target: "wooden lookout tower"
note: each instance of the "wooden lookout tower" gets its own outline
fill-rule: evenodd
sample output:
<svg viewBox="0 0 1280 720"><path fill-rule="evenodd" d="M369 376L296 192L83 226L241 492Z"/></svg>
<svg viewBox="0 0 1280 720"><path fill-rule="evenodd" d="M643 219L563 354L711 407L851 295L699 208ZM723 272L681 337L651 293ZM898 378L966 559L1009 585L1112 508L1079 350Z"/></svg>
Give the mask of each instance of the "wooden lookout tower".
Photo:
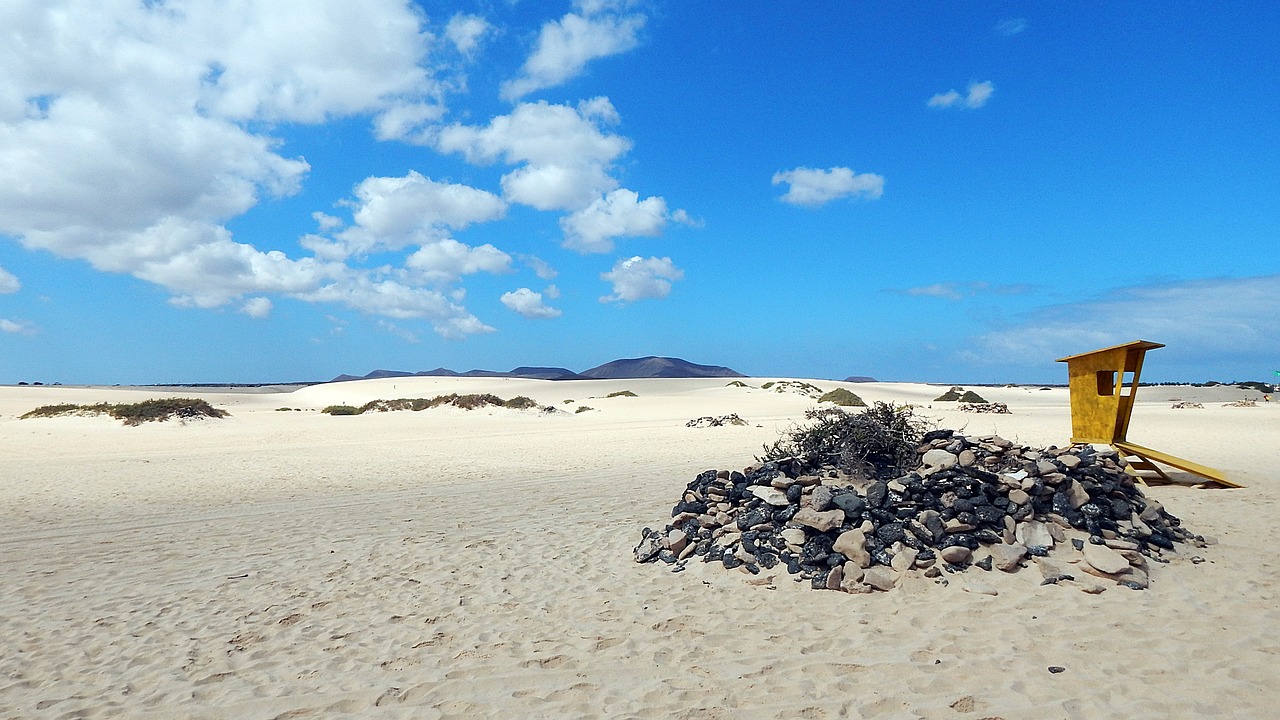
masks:
<svg viewBox="0 0 1280 720"><path fill-rule="evenodd" d="M1073 443L1111 444L1125 456L1133 469L1153 472L1167 483L1170 478L1154 463L1158 462L1189 472L1225 486L1242 487L1228 479L1219 471L1178 457L1128 442L1127 435L1145 353L1149 350L1164 347L1162 344L1141 340L1066 357L1057 360L1068 364Z"/></svg>

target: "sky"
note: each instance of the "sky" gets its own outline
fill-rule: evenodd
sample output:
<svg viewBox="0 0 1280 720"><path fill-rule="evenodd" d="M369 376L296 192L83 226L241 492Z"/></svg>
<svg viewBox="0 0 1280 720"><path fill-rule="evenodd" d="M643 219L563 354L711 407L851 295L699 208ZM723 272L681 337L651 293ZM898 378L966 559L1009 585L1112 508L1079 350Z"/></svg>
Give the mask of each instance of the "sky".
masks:
<svg viewBox="0 0 1280 720"><path fill-rule="evenodd" d="M0 383L261 383L316 380L371 371L557 366L579 371L619 358L666 355L759 376L983 383L1065 383L1064 356L1142 338L1167 345L1147 356L1144 381L1267 380L1280 365L1280 4L1272 2L826 2L614 0L446 2L423 0L11 0L0 5Z"/></svg>

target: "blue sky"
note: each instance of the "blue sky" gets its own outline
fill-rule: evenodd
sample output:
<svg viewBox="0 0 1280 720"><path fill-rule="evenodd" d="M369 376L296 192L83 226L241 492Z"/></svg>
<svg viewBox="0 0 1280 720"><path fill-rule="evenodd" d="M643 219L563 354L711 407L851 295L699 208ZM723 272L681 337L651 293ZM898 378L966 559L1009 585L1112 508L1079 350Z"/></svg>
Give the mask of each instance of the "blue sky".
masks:
<svg viewBox="0 0 1280 720"><path fill-rule="evenodd" d="M1141 338L1167 344L1148 359L1144 380L1263 379L1280 366L1280 91L1280 8L1274 3L841 2L829 3L613 1L539 2L17 0L0 7L0 383L264 382L320 379L377 369L589 367L624 356L669 355L761 375L955 382L1064 382L1057 357Z"/></svg>

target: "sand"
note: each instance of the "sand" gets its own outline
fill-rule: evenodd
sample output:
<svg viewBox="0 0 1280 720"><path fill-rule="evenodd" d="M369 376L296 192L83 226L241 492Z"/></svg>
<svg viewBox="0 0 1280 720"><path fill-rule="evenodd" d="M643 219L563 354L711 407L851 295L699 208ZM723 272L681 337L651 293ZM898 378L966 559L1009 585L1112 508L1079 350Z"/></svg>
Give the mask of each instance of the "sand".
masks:
<svg viewBox="0 0 1280 720"><path fill-rule="evenodd" d="M1171 398L1188 388L1143 388L1129 438L1220 469L1249 486L1241 491L1162 487L1149 491L1195 531L1219 540L1208 549L1183 548L1172 563L1156 566L1147 592L1116 587L1096 596L1068 587L1042 586L1033 567L1011 575L971 570L944 588L919 576L888 593L853 595L809 590L776 568L772 584L701 562L678 574L630 558L641 527L663 525L686 483L704 468L740 468L813 405L811 399L706 380L549 381L421 378L338 383L285 392L49 387L0 387L0 718L288 718L991 718L1274 717L1280 704L1280 606L1277 591L1280 401L1249 408L1221 407L1242 391L1195 389L1204 410L1171 409ZM941 426L1038 445L1065 444L1070 426L1066 389L976 388L990 400L1008 403L1012 415L972 415L931 400L947 387L869 382L846 386L866 399L916 403ZM130 402L163 395L200 396L233 413L227 420L126 426L104 417L16 418L36 406L55 403ZM317 412L326 405L450 392L526 395L567 412L450 409L334 417ZM687 428L690 418L732 413L751 421L748 427ZM997 597L964 591L971 578L996 586ZM843 384L812 380L825 391ZM606 398L621 389L640 396Z"/></svg>

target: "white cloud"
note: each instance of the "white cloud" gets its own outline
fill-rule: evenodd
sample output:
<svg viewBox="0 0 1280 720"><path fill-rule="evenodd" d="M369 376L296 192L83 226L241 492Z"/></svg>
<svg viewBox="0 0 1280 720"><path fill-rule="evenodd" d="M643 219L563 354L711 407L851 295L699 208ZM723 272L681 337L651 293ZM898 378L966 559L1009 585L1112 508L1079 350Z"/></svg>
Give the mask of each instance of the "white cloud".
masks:
<svg viewBox="0 0 1280 720"><path fill-rule="evenodd" d="M517 256L523 263L533 270L539 279L550 280L558 276L558 272L546 262L537 256L521 254Z"/></svg>
<svg viewBox="0 0 1280 720"><path fill-rule="evenodd" d="M543 210L576 210L617 187L618 183L609 173L615 161L631 148L630 140L603 130L603 125L617 122L617 112L606 98L593 98L574 107L543 102L519 104L511 114L495 117L484 127L455 124L440 129L433 137L434 146L444 153L460 152L468 162L481 165L500 161L520 167L502 177L501 184L508 200Z"/></svg>
<svg viewBox="0 0 1280 720"><path fill-rule="evenodd" d="M1006 36L1010 36L1018 34L1026 30L1028 26L1027 21L1023 18L1008 18L999 21L995 27L995 31L1000 34Z"/></svg>
<svg viewBox="0 0 1280 720"><path fill-rule="evenodd" d="M953 282L937 283L925 286L910 288L899 292L906 295L924 297L933 297L956 301L979 294L1016 295L1023 294L1032 290L1031 286L1024 284L995 285L981 281Z"/></svg>
<svg viewBox="0 0 1280 720"><path fill-rule="evenodd" d="M629 51L639 44L638 34L645 24L645 16L638 14L616 14L612 11L619 8L620 3L584 2L578 4L582 14L570 13L555 21L549 21L542 26L536 46L516 78L503 84L501 94L504 99L514 101L532 92L558 85L582 73L587 63L593 60Z"/></svg>
<svg viewBox="0 0 1280 720"><path fill-rule="evenodd" d="M252 209L262 197L294 195L310 168L304 160L286 155L268 129L286 123L315 123L358 115L374 117L376 133L394 136L441 117L443 86L426 60L435 42L418 7L407 0L235 0L191 0L176 4L49 0L4 5L5 52L0 53L0 234L14 236L26 247L86 261L99 270L133 275L170 290L177 305L209 308L235 302L249 315L267 313L272 292L315 302L336 302L374 314L427 319L444 335L491 331L449 296L342 263L354 247L366 249L441 241L447 230L500 217L506 204L495 195L410 174L402 178L372 178L360 187L354 225L333 238L314 235L302 239L318 255L297 260L235 241L224 224ZM451 37L461 45L476 38L476 24L459 20ZM342 221L320 212L315 217L322 233L338 232ZM492 254L472 261L487 268Z"/></svg>
<svg viewBox="0 0 1280 720"><path fill-rule="evenodd" d="M411 170L405 177L369 177L354 189L357 200L353 214L354 226L337 233L334 238L342 244L348 254L361 254L383 249L399 249L409 245L429 243L446 236L446 229L463 229L474 223L496 220L505 214L507 203L492 193L465 185L437 182Z"/></svg>
<svg viewBox="0 0 1280 720"><path fill-rule="evenodd" d="M875 200L883 195L884 177L870 173L859 174L846 167L834 167L826 170L801 167L795 169L775 173L771 181L775 186L786 182L790 189L779 199L790 204L812 207L818 207L841 197L862 197Z"/></svg>
<svg viewBox="0 0 1280 720"><path fill-rule="evenodd" d="M1251 363L1268 373L1276 362L1275 319L1280 316L1280 275L1240 278L1196 280L1164 284L1120 288L1095 299L1040 309L1015 325L982 335L963 356L972 362L1023 364L1050 363L1059 357L1139 339L1165 343L1169 348L1167 357L1197 360L1206 365L1220 358L1237 363Z"/></svg>
<svg viewBox="0 0 1280 720"><path fill-rule="evenodd" d="M427 283L442 284L457 281L461 276L480 272L497 273L511 272L512 257L490 244L472 247L449 238L423 245L406 260L405 267L418 272Z"/></svg>
<svg viewBox="0 0 1280 720"><path fill-rule="evenodd" d="M994 93L994 83L989 81L971 83L967 89L967 94L963 95L953 89L934 95L927 103L929 107L945 108L976 109L984 106Z"/></svg>
<svg viewBox="0 0 1280 720"><path fill-rule="evenodd" d="M449 21L445 29L445 35L453 44L459 53L469 57L473 55L478 46L481 39L494 28L483 18L479 16L461 13L456 13Z"/></svg>
<svg viewBox="0 0 1280 720"><path fill-rule="evenodd" d="M440 290L412 286L390 279L381 279L371 273L354 273L310 292L298 294L299 299L314 302L339 303L369 314L399 319L421 318L430 322L437 333L445 337L459 338L468 334L494 332L493 328L485 324Z"/></svg>
<svg viewBox="0 0 1280 720"><path fill-rule="evenodd" d="M684 273L667 257L660 258L654 257L647 258L637 256L618 261L609 272L601 273L601 279L611 283L613 287L613 294L599 298L601 302L630 302L643 299L658 299L666 297L672 289L672 282L683 279Z"/></svg>
<svg viewBox="0 0 1280 720"><path fill-rule="evenodd" d="M256 297L246 300L239 311L253 318L265 318L269 316L273 306L272 301L265 297Z"/></svg>
<svg viewBox="0 0 1280 720"><path fill-rule="evenodd" d="M548 306L544 302L542 294L523 287L514 291L505 293L499 298L503 305L515 312L527 318L551 318L560 316L562 312L558 309Z"/></svg>
<svg viewBox="0 0 1280 720"><path fill-rule="evenodd" d="M0 332L14 334L31 335L35 334L35 329L32 325L3 318L0 318Z"/></svg>
<svg viewBox="0 0 1280 720"><path fill-rule="evenodd" d="M623 188L611 192L571 215L561 219L560 224L565 236L564 247L586 253L607 253L614 249L613 237L656 236L660 234L668 219L667 205L662 197L650 197L640 201L638 194L630 190Z"/></svg>
<svg viewBox="0 0 1280 720"><path fill-rule="evenodd" d="M0 294L9 294L18 292L21 288L21 284L17 277L7 271L2 267L0 267Z"/></svg>

